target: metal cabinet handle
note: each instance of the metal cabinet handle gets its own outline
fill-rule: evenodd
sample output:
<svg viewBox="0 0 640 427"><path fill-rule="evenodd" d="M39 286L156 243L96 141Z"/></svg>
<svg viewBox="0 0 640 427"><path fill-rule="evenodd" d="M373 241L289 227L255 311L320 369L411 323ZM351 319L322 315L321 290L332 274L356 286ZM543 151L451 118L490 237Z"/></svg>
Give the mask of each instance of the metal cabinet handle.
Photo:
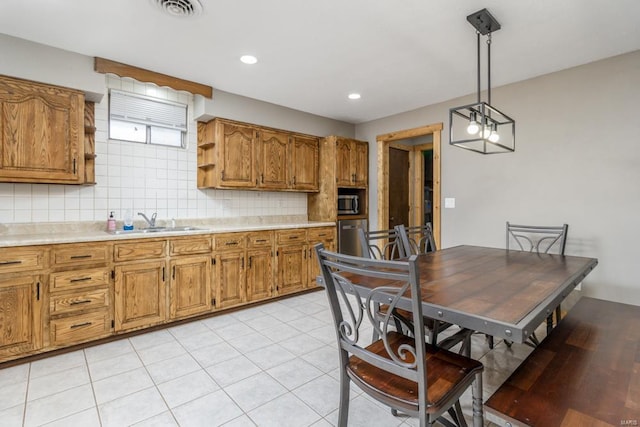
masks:
<svg viewBox="0 0 640 427"><path fill-rule="evenodd" d="M81 327L88 326L92 325L92 322L86 322L82 323L73 325L70 326L70 329L80 328Z"/></svg>
<svg viewBox="0 0 640 427"><path fill-rule="evenodd" d="M91 280L91 277L84 277L80 278L70 279L70 283L73 283L86 281Z"/></svg>
<svg viewBox="0 0 640 427"><path fill-rule="evenodd" d="M14 260L10 261L4 261L0 262L0 265L11 265L20 264L23 262L20 260Z"/></svg>
<svg viewBox="0 0 640 427"><path fill-rule="evenodd" d="M81 259L92 258L92 255L73 255L75 256L71 256L70 259Z"/></svg>
<svg viewBox="0 0 640 427"><path fill-rule="evenodd" d="M82 304L89 303L92 301L90 300L76 300L78 301L74 301L70 302L70 305L77 305Z"/></svg>

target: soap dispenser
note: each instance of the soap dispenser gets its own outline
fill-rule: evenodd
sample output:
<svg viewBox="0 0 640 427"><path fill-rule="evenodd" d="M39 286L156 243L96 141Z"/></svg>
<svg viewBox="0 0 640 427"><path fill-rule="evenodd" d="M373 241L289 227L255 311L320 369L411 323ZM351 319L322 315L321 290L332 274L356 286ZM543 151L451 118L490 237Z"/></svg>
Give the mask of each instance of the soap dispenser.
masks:
<svg viewBox="0 0 640 427"><path fill-rule="evenodd" d="M133 222L133 217L131 209L127 209L124 218L123 230L132 230L134 229Z"/></svg>
<svg viewBox="0 0 640 427"><path fill-rule="evenodd" d="M116 230L116 222L113 211L111 211L107 222L107 231L111 232Z"/></svg>

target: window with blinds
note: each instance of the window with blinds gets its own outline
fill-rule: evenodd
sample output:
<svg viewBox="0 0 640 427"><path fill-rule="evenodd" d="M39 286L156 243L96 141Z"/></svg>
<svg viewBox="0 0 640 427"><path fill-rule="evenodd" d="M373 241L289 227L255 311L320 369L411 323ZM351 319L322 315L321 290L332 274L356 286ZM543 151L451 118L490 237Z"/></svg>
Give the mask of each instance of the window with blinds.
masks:
<svg viewBox="0 0 640 427"><path fill-rule="evenodd" d="M156 98L111 89L109 93L109 138L112 139L184 148L187 134L187 105Z"/></svg>

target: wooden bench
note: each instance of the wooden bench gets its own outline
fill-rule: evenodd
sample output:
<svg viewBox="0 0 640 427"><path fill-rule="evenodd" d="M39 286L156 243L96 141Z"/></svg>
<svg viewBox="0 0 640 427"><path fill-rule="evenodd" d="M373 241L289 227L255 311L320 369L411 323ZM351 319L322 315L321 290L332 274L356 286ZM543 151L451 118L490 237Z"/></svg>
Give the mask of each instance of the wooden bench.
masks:
<svg viewBox="0 0 640 427"><path fill-rule="evenodd" d="M506 381L485 403L487 419L501 426L577 427L640 426L640 306L636 306L583 297L551 333L529 356Z"/></svg>

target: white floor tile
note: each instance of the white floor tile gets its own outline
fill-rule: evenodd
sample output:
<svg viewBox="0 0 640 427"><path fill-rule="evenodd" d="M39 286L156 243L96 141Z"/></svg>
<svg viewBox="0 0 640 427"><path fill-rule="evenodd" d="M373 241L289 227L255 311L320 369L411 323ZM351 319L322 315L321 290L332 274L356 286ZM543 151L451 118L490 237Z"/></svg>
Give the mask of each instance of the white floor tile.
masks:
<svg viewBox="0 0 640 427"><path fill-rule="evenodd" d="M164 412L168 409L160 394L154 386L135 393L107 402L98 406L99 412L103 427L118 427L127 426L147 419Z"/></svg>
<svg viewBox="0 0 640 427"><path fill-rule="evenodd" d="M189 373L203 369L190 354L185 354L174 358L161 361L147 366L147 369L151 377L156 384L160 384L174 379Z"/></svg>
<svg viewBox="0 0 640 427"><path fill-rule="evenodd" d="M68 427L72 426L93 427L101 427L100 421L96 406L53 422L45 425L47 427Z"/></svg>
<svg viewBox="0 0 640 427"><path fill-rule="evenodd" d="M24 364L2 369L0 369L0 389L5 386L10 384L23 382L28 381L29 377L30 364L26 363Z"/></svg>
<svg viewBox="0 0 640 427"><path fill-rule="evenodd" d="M6 384L0 387L0 411L10 408L14 407L17 405L25 403L27 395L28 382L26 381Z"/></svg>
<svg viewBox="0 0 640 427"><path fill-rule="evenodd" d="M97 403L99 405L125 396L153 386L154 384L146 369L144 368L138 368L131 371L108 377L98 381L93 381L93 387Z"/></svg>
<svg viewBox="0 0 640 427"><path fill-rule="evenodd" d="M94 407L95 403L92 390L91 385L87 384L75 388L41 398L33 401L27 402L25 414L24 427L37 426L61 419Z"/></svg>
<svg viewBox="0 0 640 427"><path fill-rule="evenodd" d="M191 354L202 367L207 367L235 358L240 357L242 354L226 342L211 345L192 351Z"/></svg>
<svg viewBox="0 0 640 427"><path fill-rule="evenodd" d="M396 417L392 415L390 409L382 408L361 395L351 400L349 406L349 410L348 423L349 427L388 427L399 426L405 421L405 417ZM338 417L338 409L325 417L332 425L337 425Z"/></svg>
<svg viewBox="0 0 640 427"><path fill-rule="evenodd" d="M140 358L145 365L149 365L158 362L176 357L187 353L187 350L177 341L171 341L169 342L163 343L156 346L148 347L137 351Z"/></svg>
<svg viewBox="0 0 640 427"><path fill-rule="evenodd" d="M248 358L254 363L264 370L268 369L294 359L295 355L291 353L281 346L277 344L274 344L255 351L247 353L246 356Z"/></svg>
<svg viewBox="0 0 640 427"><path fill-rule="evenodd" d="M25 408L25 404L21 404L16 406L1 410L0 411L0 419L2 422L3 427L23 427L23 419Z"/></svg>
<svg viewBox="0 0 640 427"><path fill-rule="evenodd" d="M310 352L316 350L325 346L326 344L319 340L305 333L300 333L299 335L280 342L279 344L293 354L299 356Z"/></svg>
<svg viewBox="0 0 640 427"><path fill-rule="evenodd" d="M258 374L231 385L225 388L225 392L238 404L243 411L247 412L264 404L287 392L286 388L264 372Z"/></svg>
<svg viewBox="0 0 640 427"><path fill-rule="evenodd" d="M169 407L173 408L205 395L209 394L220 389L219 387L204 370L199 370L158 385L159 390Z"/></svg>
<svg viewBox="0 0 640 427"><path fill-rule="evenodd" d="M242 336L250 334L255 332L255 330L241 322L237 322L237 323L225 326L213 331L221 337L226 340L234 339Z"/></svg>
<svg viewBox="0 0 640 427"><path fill-rule="evenodd" d="M264 427L297 427L310 426L321 419L320 415L315 412L299 399L290 393L287 393L255 409L248 414L251 419L259 426Z"/></svg>
<svg viewBox="0 0 640 427"><path fill-rule="evenodd" d="M151 347L170 342L176 341L175 337L166 330L160 330L156 331L145 333L129 338L130 342L136 350L141 350L148 347Z"/></svg>
<svg viewBox="0 0 640 427"><path fill-rule="evenodd" d="M315 366L319 369L324 372L329 372L338 367L338 351L334 348L328 345L326 345L315 350L305 354L301 356L301 358Z"/></svg>
<svg viewBox="0 0 640 427"><path fill-rule="evenodd" d="M322 416L326 416L337 409L339 404L339 394L340 386L339 381L328 375L324 375L309 382L294 390L293 394L303 401L309 406Z"/></svg>
<svg viewBox="0 0 640 427"><path fill-rule="evenodd" d="M239 356L239 357L231 359L209 367L206 370L210 376L214 379L216 383L223 387L230 385L261 372L261 369L244 356Z"/></svg>
<svg viewBox="0 0 640 427"><path fill-rule="evenodd" d="M88 363L92 363L103 360L112 358L134 352L135 350L128 339L121 339L112 342L87 348L84 350L86 359Z"/></svg>
<svg viewBox="0 0 640 427"><path fill-rule="evenodd" d="M32 379L29 383L28 395L27 398L29 401L37 399L79 386L90 383L90 377L86 366L79 366L64 371L58 372L45 376Z"/></svg>
<svg viewBox="0 0 640 427"><path fill-rule="evenodd" d="M205 324L199 321L194 321L171 327L167 329L174 337L178 339L187 337L206 332L210 330Z"/></svg>
<svg viewBox="0 0 640 427"><path fill-rule="evenodd" d="M238 417L243 414L242 410L232 401L226 393L221 390L204 396L173 409L172 411L180 426L197 427L212 427L221 425Z"/></svg>
<svg viewBox="0 0 640 427"><path fill-rule="evenodd" d="M147 419L139 422L132 425L134 427L178 427L177 422L171 412L167 411Z"/></svg>
<svg viewBox="0 0 640 427"><path fill-rule="evenodd" d="M256 350L269 345L274 344L270 339L266 337L262 334L257 332L254 332L249 334L241 336L236 338L228 339L227 342L243 354L251 351Z"/></svg>
<svg viewBox="0 0 640 427"><path fill-rule="evenodd" d="M232 420L227 423L223 424L224 427L255 427L256 425L248 416L244 415L241 416Z"/></svg>
<svg viewBox="0 0 640 427"><path fill-rule="evenodd" d="M31 363L30 379L32 379L77 367L86 365L86 362L84 352L82 350L54 356L39 360Z"/></svg>
<svg viewBox="0 0 640 427"><path fill-rule="evenodd" d="M178 338L179 343L188 351L196 350L210 345L217 344L223 342L223 339L216 334L214 332L207 328L208 329L204 332L192 335L188 335L183 337Z"/></svg>
<svg viewBox="0 0 640 427"><path fill-rule="evenodd" d="M96 381L136 369L142 367L142 363L139 357L136 353L129 353L112 358L99 361L89 364L89 370L92 381Z"/></svg>
<svg viewBox="0 0 640 427"><path fill-rule="evenodd" d="M299 358L297 358L265 371L271 376L288 389L292 390L314 379L323 375L324 373L309 363Z"/></svg>

